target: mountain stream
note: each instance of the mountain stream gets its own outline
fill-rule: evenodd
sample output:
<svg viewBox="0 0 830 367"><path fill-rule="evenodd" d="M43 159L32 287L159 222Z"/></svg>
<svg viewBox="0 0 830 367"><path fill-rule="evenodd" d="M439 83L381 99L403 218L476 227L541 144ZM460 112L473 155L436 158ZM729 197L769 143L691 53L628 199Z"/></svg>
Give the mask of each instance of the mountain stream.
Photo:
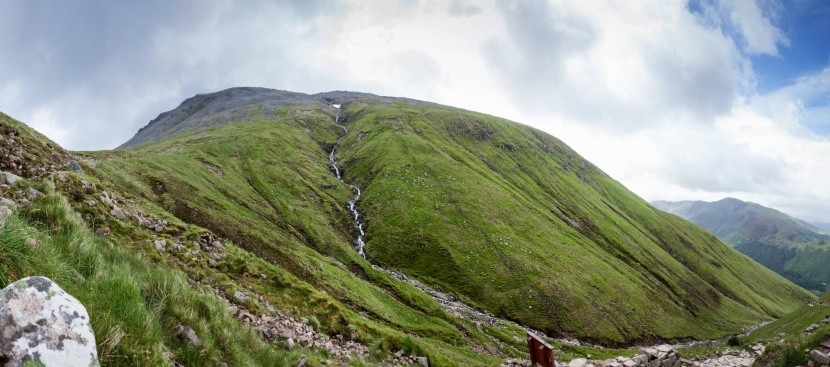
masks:
<svg viewBox="0 0 830 367"><path fill-rule="evenodd" d="M355 228L357 231L357 236L354 242L359 255L364 258L366 258L364 247L365 247L364 236L365 236L364 225L357 207L357 203L360 198L362 193L360 188L355 185L351 184L349 185L355 194L354 198L348 202L348 209L352 217ZM343 130L343 135L337 139L329 154L329 161L332 167L332 171L335 175L337 179L343 181L342 173L335 157L335 152L348 132L347 127L339 123L340 109L340 104L334 104L331 106L339 110L335 119L335 124Z"/></svg>

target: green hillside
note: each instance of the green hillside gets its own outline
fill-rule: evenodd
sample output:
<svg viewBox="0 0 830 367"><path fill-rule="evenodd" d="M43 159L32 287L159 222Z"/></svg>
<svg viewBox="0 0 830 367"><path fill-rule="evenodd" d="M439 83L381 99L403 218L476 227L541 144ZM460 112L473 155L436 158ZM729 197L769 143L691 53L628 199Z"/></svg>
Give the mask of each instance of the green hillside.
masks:
<svg viewBox="0 0 830 367"><path fill-rule="evenodd" d="M18 200L31 186L47 194L16 210L3 231L41 233L42 247L27 249L25 236L5 236L4 253L15 254L0 259L0 279L4 284L34 273L50 276L85 303L90 311L104 365L220 365L295 365L303 356L315 367L334 357L323 348L307 346L286 350L282 338L265 337L235 318L228 301L258 317L291 317L332 338L365 346L370 354L348 362L355 367L387 364L398 355L428 357L431 366L496 366L508 358L525 358L524 330L516 325L464 316L448 311L426 293L376 266L402 272L488 312L549 333L607 345L626 345L665 340L725 337L760 322L783 316L815 297L735 251L689 222L656 210L553 137L522 125L478 113L412 101L333 93L299 103L241 106L219 116L188 109L195 129L144 130L150 142L125 150L68 153L4 114L1 127L25 131L16 141L42 170L18 172L26 178L1 195ZM358 255L352 242L357 233L346 204L355 196L350 183L364 189L358 206L365 220L368 260ZM634 352L569 346L551 339L560 357L609 358ZM189 325L204 342L198 349L181 342L173 330L180 324ZM344 182L333 176L327 155L340 140L336 156L344 173ZM70 173L63 165L72 157L82 163L84 173ZM344 103L340 111L325 103ZM336 114L348 133L334 122Z"/></svg>
<svg viewBox="0 0 830 367"><path fill-rule="evenodd" d="M785 314L810 298L808 294L729 248L690 223L657 211L552 137L518 124L483 115L429 104L364 100L346 103L342 116L350 130L337 154L345 166L345 180L365 189L359 206L366 217L369 259L386 267L398 269L499 315L548 332L607 343L622 343L665 338L714 337L732 333L749 324ZM123 190L155 204L184 221L208 228L339 299L396 327L407 327L451 341L458 336L437 321L434 325L411 319L410 310L387 306L375 284L387 282L356 254L350 242L354 231L345 204L354 193L330 173L326 154L342 132L334 123L335 108L305 104L282 106L277 115L258 115L255 105L243 122L188 133L127 151L95 153L97 175Z"/></svg>
<svg viewBox="0 0 830 367"><path fill-rule="evenodd" d="M817 227L773 209L731 198L727 198L716 202L687 201L683 202L653 202L656 207L687 219L708 230L736 249L801 286L818 294L826 292L830 283L830 269L827 265L830 260L830 234Z"/></svg>

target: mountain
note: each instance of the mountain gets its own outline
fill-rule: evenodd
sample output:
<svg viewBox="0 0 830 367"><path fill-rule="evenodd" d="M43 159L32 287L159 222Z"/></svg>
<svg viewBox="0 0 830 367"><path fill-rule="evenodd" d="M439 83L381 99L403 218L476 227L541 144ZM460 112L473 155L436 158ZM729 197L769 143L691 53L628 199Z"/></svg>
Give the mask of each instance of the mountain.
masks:
<svg viewBox="0 0 830 367"><path fill-rule="evenodd" d="M351 183L363 189L358 205L365 220L367 257L375 264L398 270L496 314L548 332L610 343L627 343L639 340L709 336L790 310L804 294L685 221L658 212L559 141L535 129L490 116L437 105L351 93L309 95L263 89L244 88L197 96L157 118L136 136L150 136L140 148L99 154L96 169L118 188L149 201L181 219L206 227L263 257L278 259L283 267L329 292L342 291L342 284L305 269L312 260L296 255L312 250L311 256L333 257L353 271L368 264L354 254L350 241L356 236L345 204L353 197ZM336 114L348 131L336 153L343 166L345 183L329 172L328 153L344 132L334 123ZM363 302L346 293L340 297L358 304ZM779 289L782 294L768 294L767 289ZM341 111L329 105L343 104Z"/></svg>
<svg viewBox="0 0 830 367"><path fill-rule="evenodd" d="M830 233L830 223L812 223L812 225L817 227L827 233Z"/></svg>
<svg viewBox="0 0 830 367"><path fill-rule="evenodd" d="M708 230L741 252L805 288L818 293L827 292L830 281L830 269L826 265L830 259L830 235L823 229L770 208L732 198L727 198L716 202L689 201L675 202L660 201L651 203L659 209L678 215L695 223Z"/></svg>
<svg viewBox="0 0 830 367"><path fill-rule="evenodd" d="M24 201L7 225L0 246L11 255L0 258L0 282L38 274L49 276L88 307L104 365L253 365L296 365L301 358L320 366L327 359L341 359L343 349L362 357L366 366L380 365L384 359L427 357L431 366L493 366L512 358L526 358L525 326L555 337L578 338L584 342L620 346L668 340L719 338L741 332L745 327L788 314L816 297L734 250L692 223L653 208L557 139L532 128L492 116L419 101L348 92L332 92L312 95L255 88L236 88L192 98L155 119L120 149L96 152L66 152L38 138L31 142L32 158L66 154L44 164L44 174L29 174L2 195L17 200L37 189L45 195ZM608 358L636 351L594 348L548 338L561 358ZM68 158L80 161L83 173L62 168ZM41 244L34 246L21 233L36 233ZM9 118L2 123L22 131L24 125ZM365 241L365 258L358 253L359 238Z"/></svg>

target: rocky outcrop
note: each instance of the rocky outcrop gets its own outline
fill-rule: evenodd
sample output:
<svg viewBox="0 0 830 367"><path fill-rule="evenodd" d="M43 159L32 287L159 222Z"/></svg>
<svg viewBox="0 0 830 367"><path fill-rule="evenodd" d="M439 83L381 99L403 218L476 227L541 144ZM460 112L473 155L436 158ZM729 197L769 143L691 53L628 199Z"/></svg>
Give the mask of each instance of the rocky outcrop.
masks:
<svg viewBox="0 0 830 367"><path fill-rule="evenodd" d="M817 367L827 366L830 365L830 339L826 339L815 349L811 350L808 354L810 365Z"/></svg>
<svg viewBox="0 0 830 367"><path fill-rule="evenodd" d="M99 366L95 338L87 311L81 303L47 278L43 277L32 277L19 280L0 291L0 363L4 366L42 365L47 366L82 367Z"/></svg>
<svg viewBox="0 0 830 367"><path fill-rule="evenodd" d="M43 176L47 171L51 171L67 162L70 155L56 144L19 122L0 112L0 170L13 172L18 175L29 178Z"/></svg>

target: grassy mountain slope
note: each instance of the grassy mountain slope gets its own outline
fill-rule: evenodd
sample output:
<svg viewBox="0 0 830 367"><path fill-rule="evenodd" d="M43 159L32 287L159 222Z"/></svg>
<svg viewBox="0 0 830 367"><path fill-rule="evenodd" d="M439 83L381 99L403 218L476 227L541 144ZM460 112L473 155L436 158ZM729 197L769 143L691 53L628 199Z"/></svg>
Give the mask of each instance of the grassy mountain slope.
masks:
<svg viewBox="0 0 830 367"><path fill-rule="evenodd" d="M172 359L189 366L217 365L223 361L239 366L254 365L287 365L299 359L301 350L292 354L272 348L261 340L250 328L244 327L223 311L224 306L217 299L200 293L189 285L182 274L161 268L122 248L118 248L94 235L64 197L49 184L38 187L48 193L16 213L0 231L0 284L6 285L25 276L40 275L49 277L82 302L90 313L102 364L132 366L169 366ZM174 327L184 324L198 330L203 344L201 348L194 348L175 338Z"/></svg>
<svg viewBox="0 0 830 367"><path fill-rule="evenodd" d="M69 159L69 154L55 143L36 131L4 114L0 111L0 158L0 170L7 171L26 177L43 174L49 170L65 165Z"/></svg>
<svg viewBox="0 0 830 367"><path fill-rule="evenodd" d="M366 100L346 103L344 115L350 131L337 155L344 162L346 181L358 184L366 191L359 205L367 220L369 259L403 271L495 313L550 332L610 343L624 343L659 338L714 337L732 333L747 325L787 313L811 297L807 293L741 255L690 223L655 210L551 136L504 120L440 106L387 101ZM442 314L429 299L389 279L355 254L350 241L354 234L345 204L354 194L329 172L326 154L341 133L333 122L335 110L320 104L283 105L270 115L253 105L243 121L179 135L126 151L90 153L97 163L94 173L101 179L186 221L212 230L315 287L388 328L401 330L452 345L465 345L456 321Z"/></svg>
<svg viewBox="0 0 830 367"><path fill-rule="evenodd" d="M20 182L2 195L16 199L32 185L48 195L16 210L0 236L0 281L3 285L32 274L49 276L86 305L92 318L103 366L170 365L173 360L186 366L218 365L223 361L235 366L296 365L301 356L307 357L307 366L318 367L331 357L325 350L299 347L286 352L281 340L265 340L234 318L215 291L228 296L240 291L249 298L241 305L257 316L270 316L269 304L297 319L306 317L315 330L368 345L371 355L363 360L352 359L349 366L375 366L400 349L410 355L426 356L433 366L494 366L504 359L524 356L524 330L514 326L483 326L449 315L422 291L369 267L352 269L330 256L324 255L298 242L282 226L268 226L269 216L246 225L263 226L244 235L252 241L236 244L224 236L221 255L195 249L192 244L213 233L193 222L202 222L221 231L228 228L190 214L186 207L176 207L175 212L192 221L183 221L162 207L169 203L170 191L159 204L144 199L145 190L158 190L157 181L127 181L125 176L105 175L106 164L98 164L86 154L85 176L62 171ZM187 346L172 333L178 323L191 326L204 343L199 347ZM168 221L159 232L140 224L137 217ZM105 192L128 216L118 219L104 202ZM213 175L224 175L214 166L199 166L192 177L198 185L203 170ZM158 160L188 173L186 154L171 162ZM268 206L261 195L233 205ZM21 130L28 127L10 118L5 123ZM159 251L153 243L165 241L168 249ZM203 218L211 218L210 204L194 209L209 211ZM46 145L29 147L33 154L49 153L38 149ZM105 240L92 234L105 229L108 233ZM232 176L230 160L237 161L238 156L228 157L228 175ZM281 150L265 139L273 154ZM251 185L251 191L238 193L241 197L258 191ZM587 353L570 348L566 355ZM204 165L200 151L194 162ZM40 244L32 247L30 238L40 239ZM166 146L167 154L178 150L173 146ZM172 190L181 182L168 181ZM249 145L252 154L264 153ZM183 249L173 251L174 244L182 244ZM287 171L273 171L279 178ZM128 190L122 190L116 185L123 183ZM216 197L231 195L224 191ZM236 138L251 142L243 135Z"/></svg>
<svg viewBox="0 0 830 367"><path fill-rule="evenodd" d="M655 206L668 212L679 215L710 231L741 252L805 288L818 293L827 292L830 281L830 267L826 266L830 259L830 236L824 230L775 210L753 203L728 198L715 202L688 201L682 202L654 202Z"/></svg>
<svg viewBox="0 0 830 367"><path fill-rule="evenodd" d="M755 330L740 341L748 343L767 342L767 350L760 359L756 361L755 365L765 367L782 367L803 366L808 364L807 354L803 351L815 349L819 344L830 337L830 294L826 294L819 299L804 306L780 319ZM808 333L806 331L815 328L812 332Z"/></svg>

